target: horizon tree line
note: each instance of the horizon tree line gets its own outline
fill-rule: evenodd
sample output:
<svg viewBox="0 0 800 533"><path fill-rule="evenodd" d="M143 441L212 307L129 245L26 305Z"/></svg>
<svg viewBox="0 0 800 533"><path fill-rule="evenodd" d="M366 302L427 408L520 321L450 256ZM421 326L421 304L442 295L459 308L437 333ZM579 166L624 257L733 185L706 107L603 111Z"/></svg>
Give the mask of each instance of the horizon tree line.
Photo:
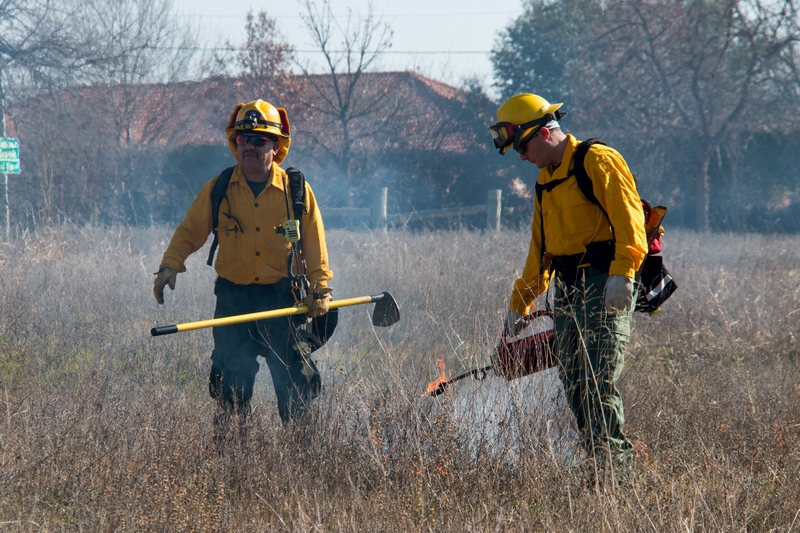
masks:
<svg viewBox="0 0 800 533"><path fill-rule="evenodd" d="M322 59L319 66L300 61L273 19L264 11L246 15L241 41L210 45L197 39L190 22L179 19L170 0L10 0L0 5L0 111L15 124L35 179L13 180L10 191L18 225L66 220L119 220L136 223L148 215L129 216L137 196L155 195L150 176L158 174L156 160L169 154L153 150L152 141L165 122L185 123L188 103L169 98L164 85L216 75L246 79L251 96L290 102L324 129L294 129L305 156L320 168L336 168L335 186L359 192L372 186L395 146L391 137L403 108L404 88L366 83L391 45L392 30L369 6L367 12L337 20L328 1L303 0L303 23ZM796 177L800 145L796 139L800 94L798 1L704 0L677 2L670 0L527 0L524 13L499 34L492 55L495 88L501 100L517 92L533 92L565 104L571 115L564 124L581 137L598 136L621 150L640 179L641 195L673 209L669 223L701 230L800 231L800 186ZM475 146L475 158L448 159L449 168L425 171L435 159L432 155L416 168L420 187L451 193L439 201L459 203L479 179L445 177L479 171L505 188L505 193L524 214L536 173L518 165L502 171L489 143ZM466 98L460 117L476 138L491 121L494 103L480 80L464 80ZM81 96L86 87L107 87L107 99L86 105ZM98 115L113 120L98 131ZM447 188L436 180L455 180ZM31 114L28 105L44 106ZM141 125L144 105L149 114Z"/></svg>

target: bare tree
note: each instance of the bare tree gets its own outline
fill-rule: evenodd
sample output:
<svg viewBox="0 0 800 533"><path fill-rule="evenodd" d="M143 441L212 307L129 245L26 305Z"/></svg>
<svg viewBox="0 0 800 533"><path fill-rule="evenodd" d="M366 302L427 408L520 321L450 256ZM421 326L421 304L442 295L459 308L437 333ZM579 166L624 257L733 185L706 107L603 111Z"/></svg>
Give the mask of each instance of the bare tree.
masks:
<svg viewBox="0 0 800 533"><path fill-rule="evenodd" d="M248 11L245 28L247 38L243 49L238 51L235 58L240 71L247 77L265 81L274 78L288 74L294 54L294 47L288 43L278 30L275 19L269 17L263 10L256 15Z"/></svg>
<svg viewBox="0 0 800 533"><path fill-rule="evenodd" d="M85 43L75 31L74 22L81 19L83 7L81 3L68 0L1 0L0 5L0 137L6 136L6 117L13 113L13 104L28 95L57 86L63 86L71 73L96 59L96 54L88 58L85 54ZM7 174L3 182L4 212L9 215L9 184ZM9 235L9 219L5 218L5 234Z"/></svg>
<svg viewBox="0 0 800 533"><path fill-rule="evenodd" d="M758 0L742 0L675 2L663 0L616 0L608 3L594 27L595 37L584 43L582 73L575 81L582 84L583 108L589 110L595 120L614 128L639 126L642 139L660 146L673 171L683 175L683 195L694 203L694 223L698 230L709 230L710 167L743 140L741 135L763 128L774 129L788 126L795 121L799 104L797 56L800 33L796 0L765 2Z"/></svg>
<svg viewBox="0 0 800 533"><path fill-rule="evenodd" d="M250 93L249 98L260 98L279 103L284 97L291 82L290 72L294 59L294 48L279 31L276 21L263 10L255 14L251 11L247 13L245 28L246 39L243 45L236 44L229 41L214 51L204 67L207 72L218 75L242 77L247 80Z"/></svg>
<svg viewBox="0 0 800 533"><path fill-rule="evenodd" d="M61 84L51 85L49 94L26 99L15 113L14 121L26 147L27 169L37 174L37 179L19 183L19 193L36 205L34 209L45 222L63 217L86 219L118 211L130 211L134 189L146 193L146 182L153 179L152 167L144 177L142 167L153 166L152 145L168 124L172 131L191 122L190 102L174 96L175 82L191 75L197 44L192 31L177 21L170 0L89 0L81 3L81 18L70 21L69 35L81 46L75 46L76 58Z"/></svg>
<svg viewBox="0 0 800 533"><path fill-rule="evenodd" d="M106 92L109 98L102 102L102 111L112 116L121 144L127 144L136 141L147 143L157 134L161 119L172 114L177 106L186 104L177 101L160 85L185 79L191 75L198 44L194 31L176 18L171 0L87 0L85 5L89 15L82 31L96 35L91 46L106 50L107 58L80 70L80 82L97 87L114 88ZM145 123L139 125L138 131L132 131L134 117L142 117L141 106L148 106Z"/></svg>
<svg viewBox="0 0 800 533"><path fill-rule="evenodd" d="M330 0L324 0L320 6L314 0L304 0L305 13L303 20L312 38L314 48L322 54L324 74L313 74L308 64L299 64L309 90L300 90L295 95L309 111L328 123L333 127L323 129L332 133L327 136L306 131L331 159L343 177L350 183L354 174L363 174L365 170L354 165L356 146L363 141L376 138L386 131L387 125L398 111L399 89L383 82L380 76L367 77L367 72L376 65L382 54L390 48L393 33L390 27L375 15L372 3L368 5L367 13L362 17L350 10L343 24L332 13Z"/></svg>
<svg viewBox="0 0 800 533"><path fill-rule="evenodd" d="M83 54L85 44L74 31L73 21L80 18L82 9L80 3L73 4L68 1L52 0L3 0L0 4L0 112L4 118L9 111L6 106L24 93L29 93L43 84L50 88L55 80L63 78L66 71L84 66L87 61ZM0 135L5 135L4 129Z"/></svg>

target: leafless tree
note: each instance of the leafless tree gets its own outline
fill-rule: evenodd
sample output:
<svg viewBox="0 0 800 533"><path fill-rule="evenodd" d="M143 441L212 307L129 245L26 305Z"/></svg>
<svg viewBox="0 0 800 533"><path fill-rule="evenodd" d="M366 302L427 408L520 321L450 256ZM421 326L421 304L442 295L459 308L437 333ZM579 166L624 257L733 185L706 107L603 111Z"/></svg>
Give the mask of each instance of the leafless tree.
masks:
<svg viewBox="0 0 800 533"><path fill-rule="evenodd" d="M82 54L85 44L75 32L74 21L81 17L83 5L65 0L2 0L0 4L0 112L5 116L8 112L7 105L23 94L43 85L50 87L55 80L63 78L66 71L84 66L88 61ZM6 131L0 131L0 135L4 135Z"/></svg>
<svg viewBox="0 0 800 533"><path fill-rule="evenodd" d="M115 211L114 205L130 204L132 189L143 189L141 177L142 153L148 151L167 123L173 130L190 122L190 103L174 96L172 83L190 76L198 46L193 32L175 18L170 0L88 0L80 3L80 17L70 16L68 35L74 44L73 58L58 83L51 84L47 92L38 96L30 95L18 106L13 120L25 145L26 171L36 173L38 179L20 182L18 193L36 206L32 209L46 222L65 216L87 219Z"/></svg>
<svg viewBox="0 0 800 533"><path fill-rule="evenodd" d="M313 0L303 0L305 12L302 19L310 33L314 48L322 54L324 74L313 73L310 64L298 63L309 90L300 89L296 94L301 103L312 114L331 125L323 130L332 132L327 136L313 132L303 132L313 137L314 141L331 159L343 177L351 184L353 174L363 174L365 169L356 167L354 155L359 144L365 141L374 142L377 137L386 132L387 126L399 109L398 101L401 91L384 83L380 76L367 76L368 71L376 65L383 53L391 47L392 29L375 15L373 6L369 3L366 15L361 15L350 10L344 22L334 17L329 0L323 0L321 6Z"/></svg>
<svg viewBox="0 0 800 533"><path fill-rule="evenodd" d="M604 122L612 128L640 128L640 137L652 145L657 144L675 172L683 173L683 195L693 201L695 225L698 230L709 230L710 167L735 145L741 145L743 132L786 127L796 120L800 94L798 82L798 45L800 41L797 0L764 1L760 0L699 0L688 2L661 0L613 0L606 5L601 18L594 26L595 36L584 43L583 56L576 82L582 84L583 106L597 123Z"/></svg>
<svg viewBox="0 0 800 533"><path fill-rule="evenodd" d="M85 5L89 15L81 31L95 34L92 46L106 51L106 59L80 70L80 81L85 85L110 88L100 110L112 118L121 143L128 144L134 141L148 143L156 133L159 120L174 113L175 106L186 105L170 97L160 85L186 79L190 76L198 45L194 30L176 18L171 0L87 0ZM148 106L146 121L140 125L137 132L132 131L134 117L141 116L141 106Z"/></svg>
<svg viewBox="0 0 800 533"><path fill-rule="evenodd" d="M288 90L288 85L291 81L290 73L294 58L294 48L279 31L276 21L263 10L255 14L248 12L244 29L247 38L243 45L229 41L214 51L204 66L206 72L216 75L241 77L247 80L250 92L247 98L261 98L274 103L280 103Z"/></svg>
<svg viewBox="0 0 800 533"><path fill-rule="evenodd" d="M95 60L98 55L85 56L86 43L75 29L75 21L81 20L83 9L82 3L68 0L1 0L0 5L0 136L6 136L6 118L12 114L14 103L33 93L64 85L72 73ZM6 176L3 187L4 211L8 213L9 183ZM6 227L6 236L10 230Z"/></svg>

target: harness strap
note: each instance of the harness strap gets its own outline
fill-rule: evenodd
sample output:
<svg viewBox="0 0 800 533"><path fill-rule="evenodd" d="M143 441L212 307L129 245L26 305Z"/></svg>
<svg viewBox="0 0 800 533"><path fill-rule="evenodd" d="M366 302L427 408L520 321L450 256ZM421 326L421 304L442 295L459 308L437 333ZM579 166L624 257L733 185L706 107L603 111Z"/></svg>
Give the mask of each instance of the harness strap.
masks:
<svg viewBox="0 0 800 533"><path fill-rule="evenodd" d="M289 278L292 284L293 293L298 303L302 303L309 289L309 284L307 276L307 266L303 251L302 228L302 216L307 210L305 203L305 177L301 171L293 167L289 167L286 171L288 177L287 206L287 216L291 219L297 220L300 240L291 244L293 251L289 254L287 269ZM302 272L298 275L294 274L294 262L301 266ZM289 199L291 199L291 211L289 207ZM287 188L285 181L283 186Z"/></svg>
<svg viewBox="0 0 800 533"><path fill-rule="evenodd" d="M235 167L229 167L222 171L219 175L211 192L211 205L212 229L214 236L207 261L207 266L212 266L215 253L219 243L218 236L217 227L219 223L219 212L223 198L227 200L226 193Z"/></svg>
<svg viewBox="0 0 800 533"><path fill-rule="evenodd" d="M572 172L565 178L555 180L543 185L537 182L535 185L535 190L539 204L540 232L542 245L541 254L540 275L544 272L546 251L546 244L543 220L542 201L544 192L549 192L572 176Z"/></svg>
<svg viewBox="0 0 800 533"><path fill-rule="evenodd" d="M599 144L607 146L603 141L595 138L591 138L580 143L575 152L574 157L574 165L571 174L574 174L579 188L586 199L598 207L609 222L610 224L610 219L606 211L595 196L593 188L593 183L585 168L585 158L591 146L595 144ZM613 225L612 227L612 238L614 233Z"/></svg>
<svg viewBox="0 0 800 533"><path fill-rule="evenodd" d="M546 184L536 183L535 189L539 205L540 228L541 242L541 258L539 274L543 274L545 269L545 258L547 253L543 218L543 193L552 191L556 187L574 176L580 191L588 201L597 206L606 218L611 223L607 213L596 197L593 190L593 184L585 168L585 158L591 146L595 144L607 145L602 140L591 138L579 143L573 156L573 167L565 178L554 180ZM613 225L611 225L612 237L611 242L615 242L615 238ZM583 256L585 253L576 255Z"/></svg>

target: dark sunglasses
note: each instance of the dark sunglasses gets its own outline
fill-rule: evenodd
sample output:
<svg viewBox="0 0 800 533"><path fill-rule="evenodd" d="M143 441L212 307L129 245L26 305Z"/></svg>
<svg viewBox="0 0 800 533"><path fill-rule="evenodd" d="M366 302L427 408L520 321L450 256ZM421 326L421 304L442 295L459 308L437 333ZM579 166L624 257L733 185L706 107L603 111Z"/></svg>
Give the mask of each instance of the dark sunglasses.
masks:
<svg viewBox="0 0 800 533"><path fill-rule="evenodd" d="M249 141L256 147L261 147L265 146L269 142L277 142L278 140L276 137L263 135L243 135L241 134L236 136L236 143L241 146L245 146Z"/></svg>

